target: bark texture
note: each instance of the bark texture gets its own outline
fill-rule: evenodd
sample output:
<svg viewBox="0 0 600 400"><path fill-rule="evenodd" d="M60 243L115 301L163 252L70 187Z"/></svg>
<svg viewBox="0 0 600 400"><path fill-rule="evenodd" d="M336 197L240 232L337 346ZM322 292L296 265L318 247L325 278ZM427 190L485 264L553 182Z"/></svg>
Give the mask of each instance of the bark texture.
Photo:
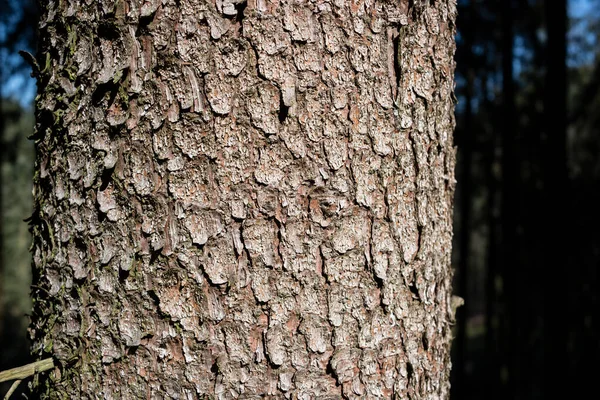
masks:
<svg viewBox="0 0 600 400"><path fill-rule="evenodd" d="M41 16L40 81L37 134L36 211L32 217L35 301L32 331L36 356L52 354L60 365L37 389L51 398L312 399L369 398L448 399L452 272L450 264L455 153L452 143L455 1L316 0L312 1L258 0L92 0L50 0Z"/></svg>

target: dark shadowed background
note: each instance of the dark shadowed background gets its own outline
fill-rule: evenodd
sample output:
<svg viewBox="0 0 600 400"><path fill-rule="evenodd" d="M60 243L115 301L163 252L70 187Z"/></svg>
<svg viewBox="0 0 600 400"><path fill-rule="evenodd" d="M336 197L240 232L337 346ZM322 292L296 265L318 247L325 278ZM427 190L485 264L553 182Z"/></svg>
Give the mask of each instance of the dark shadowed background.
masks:
<svg viewBox="0 0 600 400"><path fill-rule="evenodd" d="M572 395L595 384L600 344L598 333L598 269L600 265L600 0L458 0L459 11L456 60L457 127L454 140L458 148L457 185L453 261L456 272L454 292L465 299L455 327L452 385L453 399L542 399L556 393L557 377ZM29 362L27 326L31 303L29 299L30 270L29 233L25 219L30 215L34 149L27 137L32 134L35 80L29 77L31 68L18 54L18 49L35 53L36 6L34 0L0 0L0 182L1 186L0 253L0 371ZM9 388L0 386L1 396Z"/></svg>

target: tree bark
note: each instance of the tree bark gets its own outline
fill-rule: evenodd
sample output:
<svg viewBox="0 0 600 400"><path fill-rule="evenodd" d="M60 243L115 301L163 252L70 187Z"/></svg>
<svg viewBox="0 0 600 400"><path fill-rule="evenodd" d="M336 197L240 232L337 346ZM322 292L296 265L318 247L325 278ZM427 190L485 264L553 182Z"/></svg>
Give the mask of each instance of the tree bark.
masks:
<svg viewBox="0 0 600 400"><path fill-rule="evenodd" d="M32 323L33 351L37 357L53 356L59 366L36 389L50 398L289 398L293 399L376 398L448 399L452 311L450 264L455 153L452 142L455 1L283 1L195 0L107 1L96 2L48 1L41 15L41 69L37 132L36 211L32 219L35 305Z"/></svg>

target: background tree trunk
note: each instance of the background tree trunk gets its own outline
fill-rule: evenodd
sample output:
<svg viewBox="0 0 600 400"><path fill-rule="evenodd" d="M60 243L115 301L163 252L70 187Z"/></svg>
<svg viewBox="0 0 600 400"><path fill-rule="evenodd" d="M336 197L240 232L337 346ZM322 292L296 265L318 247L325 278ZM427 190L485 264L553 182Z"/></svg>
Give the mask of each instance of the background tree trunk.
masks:
<svg viewBox="0 0 600 400"><path fill-rule="evenodd" d="M40 95L37 101L37 163L35 180L34 245L34 313L31 329L36 357L54 356L60 365L36 390L53 398L298 398L448 398L452 312L450 263L455 153L452 143L455 1L337 1L310 2L217 0L107 1L48 1L41 13Z"/></svg>
<svg viewBox="0 0 600 400"><path fill-rule="evenodd" d="M521 196L519 177L520 165L517 149L518 141L518 129L515 102L514 61L514 16L515 8L512 0L502 1L501 12L502 48L502 99L501 152L502 183L501 220L502 240L504 244L499 276L502 285L495 289L504 307L500 312L499 329L504 332L495 373L501 376L501 385L496 392L499 398L516 398L518 373L521 364L520 355L524 350L520 348L521 325L519 300L516 294L523 292L518 279L518 273L521 269L519 264L520 256L519 252L518 225L521 220L519 207Z"/></svg>

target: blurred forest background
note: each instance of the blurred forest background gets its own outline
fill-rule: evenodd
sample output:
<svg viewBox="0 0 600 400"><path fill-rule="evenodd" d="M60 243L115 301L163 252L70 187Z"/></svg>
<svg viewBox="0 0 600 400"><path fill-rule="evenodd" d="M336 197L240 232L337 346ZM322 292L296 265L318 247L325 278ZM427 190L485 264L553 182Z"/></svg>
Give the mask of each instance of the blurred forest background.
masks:
<svg viewBox="0 0 600 400"><path fill-rule="evenodd" d="M458 314L453 352L452 399L542 399L551 394L555 383L548 380L548 369L558 370L557 376L579 389L583 380L595 385L600 344L598 336L598 274L600 255L600 0L458 0L459 11L456 61L457 128L454 141L458 147L457 190L455 201L455 238L453 258L455 269L455 292L467 301ZM35 54L36 9L34 0L0 0L0 96L1 167L0 322L0 371L28 362L27 316L29 312L30 238L25 219L30 215L34 149L27 137L32 134L35 81L29 77L30 67L16 52L23 49Z"/></svg>

